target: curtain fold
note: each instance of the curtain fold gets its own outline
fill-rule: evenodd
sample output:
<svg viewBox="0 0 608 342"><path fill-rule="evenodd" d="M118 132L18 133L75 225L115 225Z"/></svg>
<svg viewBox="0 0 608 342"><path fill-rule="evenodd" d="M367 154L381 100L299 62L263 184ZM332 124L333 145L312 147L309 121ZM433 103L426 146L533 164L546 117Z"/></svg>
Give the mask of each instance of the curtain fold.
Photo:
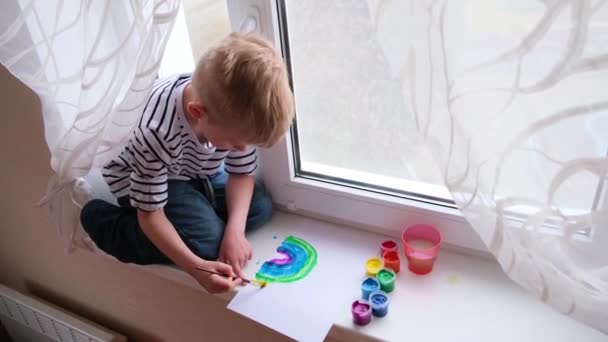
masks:
<svg viewBox="0 0 608 342"><path fill-rule="evenodd" d="M86 1L42 0L8 0L3 2L0 14L0 62L14 75L37 93L40 98L46 138L51 154L51 166L55 173L50 182L42 203L49 206L53 218L57 220L61 234L71 248L80 242L78 197L87 189L81 189L77 180L87 174L92 168L101 166L117 154L126 141L144 105L152 83L156 77L167 41L179 9L179 0Z"/></svg>

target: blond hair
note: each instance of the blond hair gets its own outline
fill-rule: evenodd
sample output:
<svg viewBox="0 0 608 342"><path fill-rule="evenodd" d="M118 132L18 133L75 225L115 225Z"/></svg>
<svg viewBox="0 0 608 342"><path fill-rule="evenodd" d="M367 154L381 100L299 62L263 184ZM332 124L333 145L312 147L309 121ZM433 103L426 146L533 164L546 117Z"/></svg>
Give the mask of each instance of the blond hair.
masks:
<svg viewBox="0 0 608 342"><path fill-rule="evenodd" d="M232 33L201 57L194 72L192 84L195 93L207 108L211 120L215 123L240 129L248 143L266 146L274 145L283 135L293 120L294 110L294 99L289 85L287 70L282 58L269 42L256 35L248 34Z"/></svg>

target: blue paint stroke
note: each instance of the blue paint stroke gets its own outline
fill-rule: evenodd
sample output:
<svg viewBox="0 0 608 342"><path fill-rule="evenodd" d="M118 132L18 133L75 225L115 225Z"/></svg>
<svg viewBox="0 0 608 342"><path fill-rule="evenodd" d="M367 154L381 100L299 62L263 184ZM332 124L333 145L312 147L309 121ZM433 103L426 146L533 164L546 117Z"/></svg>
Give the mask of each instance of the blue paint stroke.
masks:
<svg viewBox="0 0 608 342"><path fill-rule="evenodd" d="M277 249L278 254L283 258L277 258L264 262L260 269L256 275L256 279L271 282L290 282L298 280L306 276L316 264L317 260L317 254L314 248L307 242L296 237L290 236L284 240Z"/></svg>

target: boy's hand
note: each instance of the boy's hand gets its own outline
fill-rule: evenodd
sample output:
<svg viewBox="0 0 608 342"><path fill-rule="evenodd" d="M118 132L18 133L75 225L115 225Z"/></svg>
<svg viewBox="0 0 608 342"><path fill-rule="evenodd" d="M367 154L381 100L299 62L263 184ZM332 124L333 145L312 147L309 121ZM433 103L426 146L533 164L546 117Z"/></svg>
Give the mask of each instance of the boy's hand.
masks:
<svg viewBox="0 0 608 342"><path fill-rule="evenodd" d="M208 292L213 293L225 292L242 283L242 279L234 278L235 274L231 266L222 263L209 261L202 259L196 255L187 247L170 222L166 217L163 210L160 209L152 212L137 210L138 221L147 237L166 255L181 268L187 272L201 284ZM226 277L198 270L196 270L197 267L228 276Z"/></svg>
<svg viewBox="0 0 608 342"><path fill-rule="evenodd" d="M252 257L252 249L243 232L236 229L232 229L227 226L225 232L223 240L220 249L219 260L227 263L231 266L238 277L245 278L242 269L249 259L250 261Z"/></svg>
<svg viewBox="0 0 608 342"><path fill-rule="evenodd" d="M204 260L202 260L189 272L192 277L210 293L221 293L229 291L235 287L242 284L242 279L237 277L230 265L224 263ZM195 269L198 267L211 271L226 275L226 277L214 274Z"/></svg>

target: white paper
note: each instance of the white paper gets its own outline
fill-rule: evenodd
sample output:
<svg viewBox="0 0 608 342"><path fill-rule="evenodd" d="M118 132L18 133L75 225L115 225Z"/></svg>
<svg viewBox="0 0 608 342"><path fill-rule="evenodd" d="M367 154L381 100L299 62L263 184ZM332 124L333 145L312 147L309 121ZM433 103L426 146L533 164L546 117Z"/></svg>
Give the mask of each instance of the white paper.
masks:
<svg viewBox="0 0 608 342"><path fill-rule="evenodd" d="M252 319L298 341L311 342L323 341L333 323L335 316L326 311L322 312L315 300L315 293L323 289L312 290L316 286L307 283L314 282L312 275L296 283L286 284L272 284L263 289L252 286L243 287L230 303L228 308Z"/></svg>
<svg viewBox="0 0 608 342"><path fill-rule="evenodd" d="M335 262L340 256L335 253L335 246L320 243L321 239L316 239L312 236L317 234L293 235L303 239L312 245L317 252L317 265L304 279L290 283L270 283L263 289L250 285L241 289L229 304L228 308L290 337L298 341L323 341L337 316L340 310L350 310L349 306L344 308L343 302L349 302L351 294L344 291L344 285L339 274L339 263ZM257 267L259 269L265 260L272 257L283 239L276 239L276 245ZM334 262L323 262L333 258Z"/></svg>

